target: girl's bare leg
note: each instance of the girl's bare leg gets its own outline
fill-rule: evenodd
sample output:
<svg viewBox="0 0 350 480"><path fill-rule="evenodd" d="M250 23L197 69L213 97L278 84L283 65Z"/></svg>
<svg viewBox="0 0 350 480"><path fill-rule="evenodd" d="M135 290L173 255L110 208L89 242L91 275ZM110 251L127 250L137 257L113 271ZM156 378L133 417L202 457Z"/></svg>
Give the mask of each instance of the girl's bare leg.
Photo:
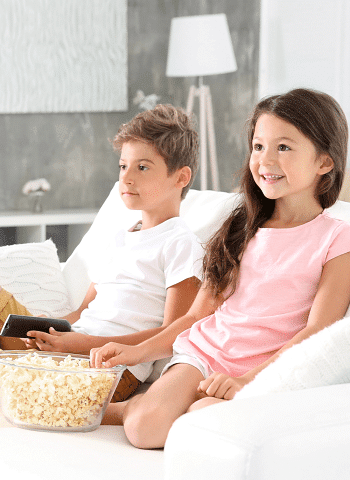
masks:
<svg viewBox="0 0 350 480"><path fill-rule="evenodd" d="M125 407L123 419L125 432L130 442L135 446L139 448L163 448L170 428L175 420L187 411L191 404L192 404L204 395L197 392L198 384L203 380L203 376L200 371L191 365L183 364L178 364L171 367L162 377L152 384L146 393L141 395L136 396L129 401Z"/></svg>
<svg viewBox="0 0 350 480"><path fill-rule="evenodd" d="M205 407L213 405L218 403L227 401L228 400L211 397L206 397L201 399L200 399L194 403L189 407L188 412L190 412L201 409Z"/></svg>

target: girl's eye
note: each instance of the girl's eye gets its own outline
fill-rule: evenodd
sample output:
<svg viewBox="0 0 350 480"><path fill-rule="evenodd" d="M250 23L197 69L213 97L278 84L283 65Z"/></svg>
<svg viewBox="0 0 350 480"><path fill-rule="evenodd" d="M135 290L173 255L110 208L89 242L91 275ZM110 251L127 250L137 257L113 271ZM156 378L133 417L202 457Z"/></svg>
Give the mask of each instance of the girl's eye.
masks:
<svg viewBox="0 0 350 480"><path fill-rule="evenodd" d="M119 164L119 169L121 170L125 170L126 169L126 165L122 164Z"/></svg>
<svg viewBox="0 0 350 480"><path fill-rule="evenodd" d="M281 151L287 151L291 150L290 147L286 146L288 145L282 144L280 146L279 144L278 150Z"/></svg>
<svg viewBox="0 0 350 480"><path fill-rule="evenodd" d="M141 171L145 171L148 170L148 167L142 164L141 165L140 163L139 168Z"/></svg>
<svg viewBox="0 0 350 480"><path fill-rule="evenodd" d="M260 151L264 148L263 147L261 144L257 143L256 142L253 146L253 149L256 151Z"/></svg>

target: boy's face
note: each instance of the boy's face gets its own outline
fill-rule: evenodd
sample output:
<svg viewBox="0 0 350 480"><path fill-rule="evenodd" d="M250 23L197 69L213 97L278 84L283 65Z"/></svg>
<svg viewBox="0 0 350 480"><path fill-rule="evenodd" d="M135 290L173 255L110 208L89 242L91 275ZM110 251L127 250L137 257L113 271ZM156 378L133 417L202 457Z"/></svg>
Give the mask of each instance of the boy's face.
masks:
<svg viewBox="0 0 350 480"><path fill-rule="evenodd" d="M127 207L134 210L141 210L156 217L162 218L163 212L171 209L173 203L180 203L182 188L178 183L179 173L178 171L169 176L167 166L163 158L152 145L139 141L130 141L123 144L120 158L119 191L122 199Z"/></svg>

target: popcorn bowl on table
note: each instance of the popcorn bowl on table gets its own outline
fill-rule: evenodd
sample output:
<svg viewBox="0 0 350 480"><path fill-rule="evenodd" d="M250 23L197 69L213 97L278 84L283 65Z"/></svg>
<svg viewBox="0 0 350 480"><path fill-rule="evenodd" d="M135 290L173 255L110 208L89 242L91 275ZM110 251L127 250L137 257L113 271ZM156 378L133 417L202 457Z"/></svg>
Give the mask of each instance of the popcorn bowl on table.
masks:
<svg viewBox="0 0 350 480"><path fill-rule="evenodd" d="M4 416L9 422L18 427L31 429L60 431L85 432L97 429L101 423L104 413L119 382L125 367L119 365L109 369L105 368L97 369L89 367L89 357L84 355L65 354L44 352L24 353L24 351L5 351L0 354L0 404Z"/></svg>

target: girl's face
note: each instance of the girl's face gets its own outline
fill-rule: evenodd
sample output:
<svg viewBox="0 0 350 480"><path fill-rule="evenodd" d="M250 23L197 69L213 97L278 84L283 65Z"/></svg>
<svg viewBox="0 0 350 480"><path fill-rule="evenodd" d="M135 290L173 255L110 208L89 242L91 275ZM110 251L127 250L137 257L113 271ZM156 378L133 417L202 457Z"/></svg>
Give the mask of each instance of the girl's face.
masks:
<svg viewBox="0 0 350 480"><path fill-rule="evenodd" d="M256 183L267 198L276 200L280 198L293 197L300 197L300 200L314 199L315 190L321 175L325 174L333 168L333 161L325 154L318 154L313 143L292 124L274 115L265 113L261 115L257 121L252 142L252 151L250 159L250 169Z"/></svg>

